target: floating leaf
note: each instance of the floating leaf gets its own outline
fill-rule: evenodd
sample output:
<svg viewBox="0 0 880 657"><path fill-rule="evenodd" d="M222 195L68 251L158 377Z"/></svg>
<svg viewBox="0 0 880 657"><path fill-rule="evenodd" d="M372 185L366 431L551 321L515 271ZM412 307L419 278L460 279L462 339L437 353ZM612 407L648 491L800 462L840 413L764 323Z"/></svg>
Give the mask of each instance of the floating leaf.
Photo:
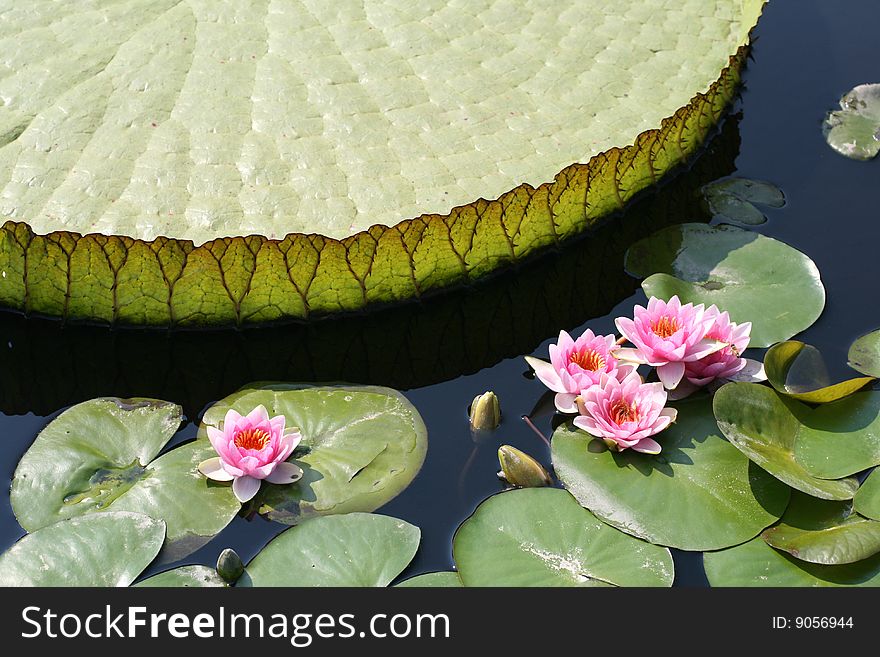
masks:
<svg viewBox="0 0 880 657"><path fill-rule="evenodd" d="M880 552L880 523L852 513L853 503L822 500L795 492L789 507L779 524L764 531L762 537L770 546L784 551L801 560L820 564L835 565L858 562Z"/></svg>
<svg viewBox="0 0 880 657"><path fill-rule="evenodd" d="M41 432L18 464L12 482L11 501L17 520L26 530L32 531L66 518L107 510L145 513L167 523L167 542L162 559L171 560L181 558L199 547L228 524L241 508L229 487L212 484L196 470L199 462L216 454L207 442L194 442L180 446L157 458L158 453L174 434L181 422L181 408L174 404L158 400L102 398L81 403L62 413Z"/></svg>
<svg viewBox="0 0 880 657"><path fill-rule="evenodd" d="M782 207L785 203L785 198L781 190L771 183L743 178L733 177L710 183L701 189L709 210L715 219L722 221L748 225L758 225L766 222L766 217L761 210L755 207L755 204L776 208Z"/></svg>
<svg viewBox="0 0 880 657"><path fill-rule="evenodd" d="M633 245L627 253L626 268L633 275L645 278L641 285L647 295L667 299L677 294L684 303L716 304L719 309L728 311L734 323L753 322L750 347L766 347L789 338L812 325L821 313L825 302L825 291L815 264L806 255L783 243L756 233L731 226L712 226L690 223L667 227Z"/></svg>
<svg viewBox="0 0 880 657"><path fill-rule="evenodd" d="M518 3L514 13L493 2L486 21L455 8L414 5L405 12L368 11L358 4L310 11L296 3L275 6L267 25L265 6L246 2L234 12L218 12L169 0L136 6L71 4L11 14L0 26L0 36L10 42L27 41L6 80L10 89L0 113L1 214L27 223L8 222L0 231L0 304L35 313L131 324L171 325L242 324L312 316L405 300L478 278L596 225L694 154L735 95L749 31L760 16L763 0L712 0L683 4L674 0L601 0L562 8L532 1ZM648 42L633 48L632 36L644 33Z"/></svg>
<svg viewBox="0 0 880 657"><path fill-rule="evenodd" d="M704 568L709 582L713 587L803 587L880 586L880 554L852 564L834 565L823 565L806 562L770 547L760 537L744 544L717 552L708 552L703 555Z"/></svg>
<svg viewBox="0 0 880 657"><path fill-rule="evenodd" d="M830 112L823 123L823 133L827 142L835 151L849 158L860 160L869 160L876 156L880 149L880 84L864 84L855 87L840 99L841 110Z"/></svg>
<svg viewBox="0 0 880 657"><path fill-rule="evenodd" d="M853 343L849 349L848 358L850 367L869 376L880 377L880 329L862 336Z"/></svg>
<svg viewBox="0 0 880 657"><path fill-rule="evenodd" d="M462 582L468 586L671 586L674 575L672 558L668 550L636 539L603 523L583 508L565 491L548 488L514 490L498 494L481 503L472 516L459 527L453 540L453 554Z"/></svg>
<svg viewBox="0 0 880 657"><path fill-rule="evenodd" d="M260 512L279 522L294 524L310 516L357 511L373 511L393 498L408 486L419 472L427 450L427 431L418 412L401 393L387 388L367 386L312 387L293 384L272 384L261 387L244 388L206 410L199 432L199 437L206 437L206 425L219 426L229 408L245 414L261 403L268 409L270 416L285 415L287 427L298 427L303 439L291 460L304 469L303 478L294 485L280 486L264 483L258 499L261 503Z"/></svg>
<svg viewBox="0 0 880 657"><path fill-rule="evenodd" d="M801 405L792 405L793 409L801 425L795 449L795 457L812 475L827 479L834 479L851 475L880 464L880 391L864 391L835 402L822 405L814 409Z"/></svg>
<svg viewBox="0 0 880 657"><path fill-rule="evenodd" d="M580 503L610 525L653 543L688 550L718 549L746 541L777 520L785 510L789 495L789 488L755 466L723 438L715 422L709 400L703 397L677 403L678 421L656 437L663 449L657 456L627 451L619 452L607 451L587 434L562 424L552 438L552 459L557 476Z"/></svg>
<svg viewBox="0 0 880 657"><path fill-rule="evenodd" d="M385 587L402 572L416 554L420 539L420 530L409 523L382 515L359 513L314 518L283 532L269 543L247 566L245 574L239 581L238 586L273 587L347 586L370 587Z"/></svg>
<svg viewBox="0 0 880 657"><path fill-rule="evenodd" d="M784 400L772 389L762 385L746 383L728 383L716 393L713 405L719 427L729 441L759 466L790 486L810 495L824 499L840 500L851 499L859 485L855 479L827 480L816 476L807 470L795 456L796 445L803 439L802 432L805 428L793 411L799 406L803 409L808 409L794 401Z"/></svg>
<svg viewBox="0 0 880 657"><path fill-rule="evenodd" d="M164 523L142 514L125 512L110 512L68 519L48 526L26 535L0 556L0 586L90 587L127 586L154 560L162 545L165 533Z"/></svg>
<svg viewBox="0 0 880 657"><path fill-rule="evenodd" d="M409 588L437 588L462 587L463 585L458 573L454 571L449 571L445 572L437 572L427 573L410 578L395 585L396 587Z"/></svg>
<svg viewBox="0 0 880 657"><path fill-rule="evenodd" d="M191 587L196 588L225 587L229 585L220 577L215 569L201 565L190 565L168 570L138 582L134 587Z"/></svg>
<svg viewBox="0 0 880 657"><path fill-rule="evenodd" d="M876 520L880 520L880 475L876 469L865 479L854 498L854 507L855 511L862 515Z"/></svg>
<svg viewBox="0 0 880 657"><path fill-rule="evenodd" d="M830 383L826 367L819 351L814 347L798 341L791 340L776 344L767 351L764 360L765 371L771 385L778 391L800 401L817 404L835 401L851 394L873 381L874 377L860 377L834 384Z"/></svg>

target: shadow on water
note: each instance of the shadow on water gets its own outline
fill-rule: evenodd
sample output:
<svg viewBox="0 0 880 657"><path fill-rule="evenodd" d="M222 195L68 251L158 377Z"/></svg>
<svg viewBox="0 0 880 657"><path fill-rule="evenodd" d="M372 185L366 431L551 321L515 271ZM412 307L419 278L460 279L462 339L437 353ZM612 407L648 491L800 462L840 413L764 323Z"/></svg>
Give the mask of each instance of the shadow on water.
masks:
<svg viewBox="0 0 880 657"><path fill-rule="evenodd" d="M605 313L636 289L639 283L623 271L623 257L629 245L664 225L704 219L696 191L702 184L732 172L739 145L738 116L731 116L689 169L680 173L655 191L640 197L626 211L578 240L481 283L417 303L355 315L284 326L224 331L156 331L69 325L7 313L0 314L0 342L4 366L0 372L0 410L6 414L45 413L98 396L152 397L180 402L189 418L194 418L209 404L252 380L343 381L411 389L442 382L492 366L503 359L532 351L547 335Z"/></svg>

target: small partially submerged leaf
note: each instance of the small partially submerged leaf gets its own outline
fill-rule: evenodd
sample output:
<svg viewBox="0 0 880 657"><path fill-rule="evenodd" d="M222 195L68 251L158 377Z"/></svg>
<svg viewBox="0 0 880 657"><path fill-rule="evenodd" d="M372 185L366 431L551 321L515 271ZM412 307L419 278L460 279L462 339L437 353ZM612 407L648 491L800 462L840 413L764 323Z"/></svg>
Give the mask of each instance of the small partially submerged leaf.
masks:
<svg viewBox="0 0 880 657"><path fill-rule="evenodd" d="M766 222L766 217L756 205L778 208L785 204L785 197L779 188L768 182L732 177L710 183L702 188L703 197L713 218L721 221L749 225L758 225Z"/></svg>
<svg viewBox="0 0 880 657"><path fill-rule="evenodd" d="M850 347L848 354L849 366L858 371L870 376L880 377L880 329L862 336L855 341Z"/></svg>
<svg viewBox="0 0 880 657"><path fill-rule="evenodd" d="M812 475L795 457L795 451L803 426L792 409L798 402L782 399L776 391L763 385L747 383L727 383L714 396L713 407L718 426L730 442L756 464L790 486L807 494L824 499L845 500L853 498L859 483L854 479L828 480Z"/></svg>
<svg viewBox="0 0 880 657"><path fill-rule="evenodd" d="M393 498L410 484L419 471L427 451L427 431L419 413L401 393L388 388L368 386L314 386L291 384L256 384L236 392L205 411L199 433L200 438L207 438L207 426L219 426L230 407L244 415L262 403L271 416L285 415L287 427L297 427L303 439L290 460L304 469L303 478L293 485L275 485L264 482L258 497L261 512L271 519L288 524L295 524L311 516L358 511L373 511Z"/></svg>
<svg viewBox="0 0 880 657"><path fill-rule="evenodd" d="M566 491L549 488L516 489L498 494L483 502L456 532L453 543L453 555L464 586L671 586L674 576L672 557L667 549L644 542L606 525L586 510Z"/></svg>
<svg viewBox="0 0 880 657"><path fill-rule="evenodd" d="M696 398L677 403L678 421L655 437L663 448L657 456L630 451L610 452L587 434L564 425L557 428L552 440L553 464L558 477L580 503L612 526L654 543L687 550L717 549L746 541L777 520L785 510L789 495L789 488L754 465L723 438L712 414L711 404L707 398Z"/></svg>
<svg viewBox="0 0 880 657"><path fill-rule="evenodd" d="M165 526L163 522L138 513L120 512L108 512L63 520L26 535L0 556L0 586L92 587L127 586L152 562L161 548L165 535Z"/></svg>
<svg viewBox="0 0 880 657"><path fill-rule="evenodd" d="M858 85L843 96L840 101L841 109L829 113L823 124L823 133L828 143L835 151L849 158L860 160L869 160L876 156L880 149L880 83Z"/></svg>
<svg viewBox="0 0 880 657"><path fill-rule="evenodd" d="M876 520L880 520L880 472L876 468L864 481L857 492L854 498L854 510L862 515Z"/></svg>
<svg viewBox="0 0 880 657"><path fill-rule="evenodd" d="M784 551L801 560L819 564L834 565L858 562L880 552L880 523L853 513L853 503L823 500L796 492L780 523L764 531L761 536L770 546Z"/></svg>
<svg viewBox="0 0 880 657"><path fill-rule="evenodd" d="M816 564L800 560L784 552L774 549L759 537L741 545L721 551L703 553L704 568L710 585L714 587L801 587L880 586L880 554L852 564L832 565Z"/></svg>
<svg viewBox="0 0 880 657"><path fill-rule="evenodd" d="M443 572L437 572L427 573L410 578L395 585L396 587L409 588L437 588L462 587L463 585L458 573L454 571L447 571Z"/></svg>
<svg viewBox="0 0 880 657"><path fill-rule="evenodd" d="M420 530L409 523L383 515L359 513L313 518L283 532L271 541L247 566L245 573L238 582L237 586L272 587L348 586L365 587L385 587L404 570L416 553L420 539Z"/></svg>
<svg viewBox="0 0 880 657"><path fill-rule="evenodd" d="M633 245L626 255L626 269L634 275L643 278L642 287L647 295L667 299L677 294L684 303L716 304L719 309L729 312L732 322L752 322L750 347L766 347L789 338L812 325L821 313L825 302L825 291L814 262L801 252L777 240L733 226L688 223L665 228Z"/></svg>
<svg viewBox="0 0 880 657"><path fill-rule="evenodd" d="M95 512L128 511L143 513L166 522L167 536L163 559L167 561L178 559L195 550L225 527L241 508L229 486L212 484L197 471L198 462L217 455L209 443L198 441L182 445L157 458L159 452L175 433L181 422L181 407L163 400L101 398L81 403L65 411L42 430L17 466L12 482L11 503L17 519L26 530L33 531L62 519Z"/></svg>
<svg viewBox="0 0 880 657"><path fill-rule="evenodd" d="M858 377L831 385L824 361L820 353L815 347L796 340L790 340L773 345L765 354L764 367L770 384L778 391L800 401L817 404L836 401L853 393L874 381L874 377Z"/></svg>
<svg viewBox="0 0 880 657"><path fill-rule="evenodd" d="M200 588L225 587L229 585L220 577L215 569L202 565L191 565L180 567L163 572L145 579L134 585L136 587L165 587Z"/></svg>

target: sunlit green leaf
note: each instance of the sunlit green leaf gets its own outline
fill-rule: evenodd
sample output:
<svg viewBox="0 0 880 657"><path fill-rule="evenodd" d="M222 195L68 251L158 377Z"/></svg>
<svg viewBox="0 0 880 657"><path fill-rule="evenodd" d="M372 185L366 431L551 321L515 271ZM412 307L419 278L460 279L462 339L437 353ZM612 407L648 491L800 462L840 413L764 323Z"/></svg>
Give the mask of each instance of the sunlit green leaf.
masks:
<svg viewBox="0 0 880 657"><path fill-rule="evenodd" d="M874 381L874 377L858 377L834 384L831 384L824 361L816 348L795 340L790 340L773 345L765 354L764 365L766 374L771 385L778 391L800 401L811 403L825 403L835 401L853 393Z"/></svg>

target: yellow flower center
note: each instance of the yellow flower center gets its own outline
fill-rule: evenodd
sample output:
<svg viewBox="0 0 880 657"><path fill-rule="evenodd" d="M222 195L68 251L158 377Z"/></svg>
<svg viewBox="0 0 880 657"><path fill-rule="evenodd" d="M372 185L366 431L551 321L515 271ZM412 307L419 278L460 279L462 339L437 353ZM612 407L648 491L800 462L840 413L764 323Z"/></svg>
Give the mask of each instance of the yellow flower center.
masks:
<svg viewBox="0 0 880 657"><path fill-rule="evenodd" d="M633 422L638 420L639 416L637 410L634 405L630 405L622 400L613 403L610 409L610 417L617 425L621 425L626 422Z"/></svg>
<svg viewBox="0 0 880 657"><path fill-rule="evenodd" d="M664 339L668 338L681 328L681 325L677 319L669 316L663 316L653 323L652 323L651 328L654 333L661 338Z"/></svg>
<svg viewBox="0 0 880 657"><path fill-rule="evenodd" d="M570 362L576 364L584 370L594 371L598 371L604 368L606 362L599 352L587 349L589 350L571 352Z"/></svg>
<svg viewBox="0 0 880 657"><path fill-rule="evenodd" d="M271 437L269 433L262 429L252 429L243 430L234 436L234 443L238 448L255 450L259 451L263 449L269 444Z"/></svg>

